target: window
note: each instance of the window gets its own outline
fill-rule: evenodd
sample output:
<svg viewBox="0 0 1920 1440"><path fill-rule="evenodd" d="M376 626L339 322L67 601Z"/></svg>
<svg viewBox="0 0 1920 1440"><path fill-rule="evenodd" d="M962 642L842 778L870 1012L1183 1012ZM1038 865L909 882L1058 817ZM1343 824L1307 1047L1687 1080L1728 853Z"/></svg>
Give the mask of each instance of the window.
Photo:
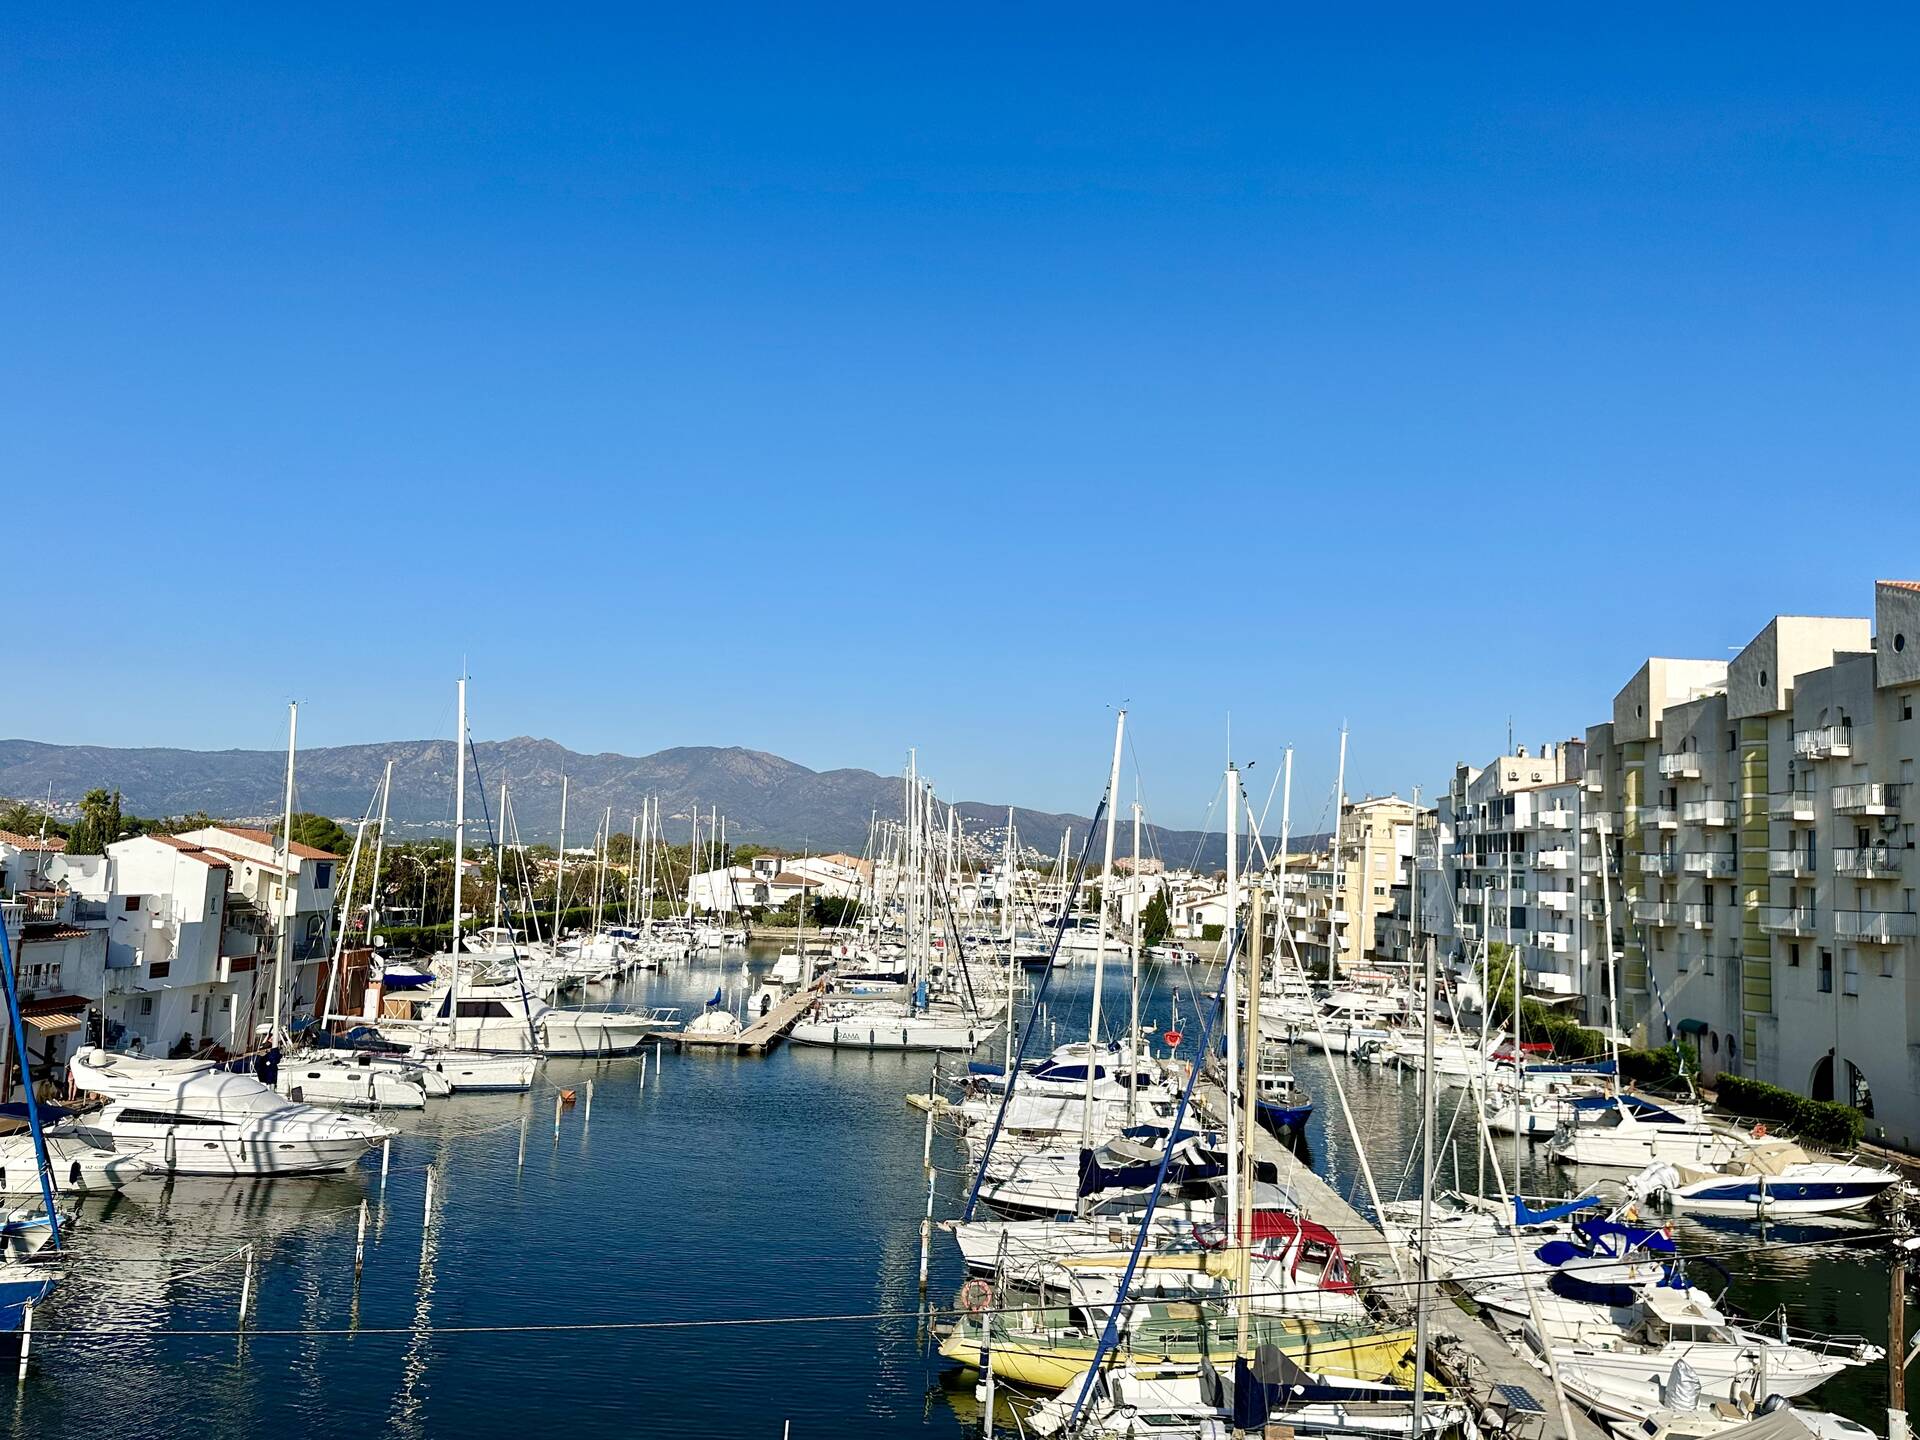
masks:
<svg viewBox="0 0 1920 1440"><path fill-rule="evenodd" d="M1880 954L1880 974L1882 978L1894 978L1894 950L1890 947L1882 947Z"/></svg>
<svg viewBox="0 0 1920 1440"><path fill-rule="evenodd" d="M222 1014L231 1013L233 1005L233 996L229 995L221 996L221 1002L220 1009Z"/></svg>
<svg viewBox="0 0 1920 1440"><path fill-rule="evenodd" d="M1843 952L1843 989L1845 994L1858 997L1859 993L1859 971L1857 951L1849 949Z"/></svg>
<svg viewBox="0 0 1920 1440"><path fill-rule="evenodd" d="M152 964L148 967L150 977L157 979L166 978L170 973L170 961L160 961ZM143 1009L142 1013L151 1013Z"/></svg>
<svg viewBox="0 0 1920 1440"><path fill-rule="evenodd" d="M333 869L332 862L318 862L315 869L315 888L320 889L330 889Z"/></svg>
<svg viewBox="0 0 1920 1440"><path fill-rule="evenodd" d="M1788 947L1789 951L1788 963L1790 967L1797 968L1801 965L1800 947L1798 942L1791 942Z"/></svg>
<svg viewBox="0 0 1920 1440"><path fill-rule="evenodd" d="M216 891L208 896L208 913L210 916L218 913L220 906L220 894Z"/></svg>
<svg viewBox="0 0 1920 1440"><path fill-rule="evenodd" d="M1901 720L1909 720L1913 719L1913 704L1911 696L1902 696L1901 703L1902 707Z"/></svg>
<svg viewBox="0 0 1920 1440"><path fill-rule="evenodd" d="M143 1016L150 1016L153 1012L153 1000L151 996L142 996L139 1002L138 1013Z"/></svg>
<svg viewBox="0 0 1920 1440"><path fill-rule="evenodd" d="M196 993L190 997L190 1013L197 1014L200 1009L201 996Z"/></svg>
<svg viewBox="0 0 1920 1440"><path fill-rule="evenodd" d="M125 897L124 908L125 912L134 912L139 910L141 906L141 897L137 895L129 895Z"/></svg>
<svg viewBox="0 0 1920 1440"><path fill-rule="evenodd" d="M1819 962L1819 983L1818 987L1820 993L1832 993L1833 987L1833 966L1831 953L1823 949L1820 953Z"/></svg>

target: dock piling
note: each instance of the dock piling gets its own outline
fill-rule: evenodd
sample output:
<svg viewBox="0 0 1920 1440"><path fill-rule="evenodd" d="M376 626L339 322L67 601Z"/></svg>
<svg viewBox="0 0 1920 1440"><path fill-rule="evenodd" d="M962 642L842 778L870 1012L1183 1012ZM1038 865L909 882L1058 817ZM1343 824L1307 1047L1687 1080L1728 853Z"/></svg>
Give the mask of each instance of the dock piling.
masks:
<svg viewBox="0 0 1920 1440"><path fill-rule="evenodd" d="M562 1094L557 1092L555 1096L554 1107L554 1135L557 1141L560 1134L561 1128L563 1100Z"/></svg>
<svg viewBox="0 0 1920 1440"><path fill-rule="evenodd" d="M20 1349L17 1374L17 1384L24 1384L27 1372L32 1339L32 1332L34 1305L30 1303L23 1308L20 1336Z"/></svg>
<svg viewBox="0 0 1920 1440"><path fill-rule="evenodd" d="M363 1272L365 1245L368 1223L368 1202L363 1198L359 1205L355 1250L354 1271L357 1282Z"/></svg>
<svg viewBox="0 0 1920 1440"><path fill-rule="evenodd" d="M243 1277L236 1328L243 1331L247 1328L253 1290L254 1268L254 1245L250 1243L244 1247L245 1259L243 1270Z"/></svg>
<svg viewBox="0 0 1920 1440"><path fill-rule="evenodd" d="M524 1166L528 1125L528 1116L523 1113L519 1134L516 1170L523 1170Z"/></svg>
<svg viewBox="0 0 1920 1440"><path fill-rule="evenodd" d="M430 1163L425 1169L425 1185L423 1215L423 1229L430 1227L433 1219L433 1206L435 1186L435 1167Z"/></svg>
<svg viewBox="0 0 1920 1440"><path fill-rule="evenodd" d="M391 1151L391 1136L382 1141L381 1152L381 1165L380 1186L383 1193L387 1182L390 1165Z"/></svg>
<svg viewBox="0 0 1920 1440"><path fill-rule="evenodd" d="M585 1095L583 1111L583 1136L590 1126L591 1113L594 1091L594 1081L589 1077L585 1087Z"/></svg>

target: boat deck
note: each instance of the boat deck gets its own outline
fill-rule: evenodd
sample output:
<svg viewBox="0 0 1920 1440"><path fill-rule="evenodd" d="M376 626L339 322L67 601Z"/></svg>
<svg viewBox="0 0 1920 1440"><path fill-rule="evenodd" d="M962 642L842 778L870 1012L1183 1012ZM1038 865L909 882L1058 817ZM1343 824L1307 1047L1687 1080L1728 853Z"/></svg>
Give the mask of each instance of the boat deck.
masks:
<svg viewBox="0 0 1920 1440"><path fill-rule="evenodd" d="M783 1038L812 1006L820 993L821 985L817 983L813 988L800 990L782 1000L737 1033L725 1035L674 1033L668 1036L680 1048L744 1054L764 1054Z"/></svg>
<svg viewBox="0 0 1920 1440"><path fill-rule="evenodd" d="M1549 1440L1611 1440L1606 1431L1577 1405L1570 1405L1575 1434L1566 1436L1548 1376L1485 1321L1469 1314L1443 1290L1429 1310L1430 1362L1434 1372L1451 1387L1465 1389L1476 1398L1476 1412L1489 1404L1503 1410L1501 1387L1519 1387L1536 1399L1547 1414L1539 1417L1512 1415L1510 1425ZM1412 1313L1411 1291L1400 1285L1387 1255L1386 1236L1286 1146L1262 1129L1254 1137L1255 1159L1276 1165L1279 1181L1297 1196L1313 1221L1326 1225L1338 1237L1363 1291L1371 1278L1383 1289L1373 1297L1398 1317ZM1205 1080L1195 1090L1196 1103L1217 1124L1225 1108L1220 1086Z"/></svg>

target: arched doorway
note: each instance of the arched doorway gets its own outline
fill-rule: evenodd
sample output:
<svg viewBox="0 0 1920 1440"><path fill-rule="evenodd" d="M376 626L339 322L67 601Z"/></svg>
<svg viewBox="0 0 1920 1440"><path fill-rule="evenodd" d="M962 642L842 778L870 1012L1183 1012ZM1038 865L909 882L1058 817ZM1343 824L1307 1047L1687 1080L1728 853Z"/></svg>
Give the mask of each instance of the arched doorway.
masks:
<svg viewBox="0 0 1920 1440"><path fill-rule="evenodd" d="M1874 1113L1873 1099L1871 1089L1863 1072L1849 1060L1846 1064L1848 1084L1848 1103L1858 1109L1867 1117L1872 1117Z"/></svg>
<svg viewBox="0 0 1920 1440"><path fill-rule="evenodd" d="M1810 1099L1817 1101L1831 1101L1834 1097L1833 1074L1833 1055L1829 1053L1821 1058L1814 1068L1809 1084L1808 1094Z"/></svg>

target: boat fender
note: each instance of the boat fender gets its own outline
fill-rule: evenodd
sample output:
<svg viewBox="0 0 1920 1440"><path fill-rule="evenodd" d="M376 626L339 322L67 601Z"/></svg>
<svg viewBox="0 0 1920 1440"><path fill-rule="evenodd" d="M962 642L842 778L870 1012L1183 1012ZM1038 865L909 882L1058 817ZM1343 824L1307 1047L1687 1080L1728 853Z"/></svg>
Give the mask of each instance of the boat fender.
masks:
<svg viewBox="0 0 1920 1440"><path fill-rule="evenodd" d="M986 1312L992 1305L992 1290L988 1282L978 1277L969 1279L961 1288L958 1297L958 1306L968 1314L977 1316Z"/></svg>
<svg viewBox="0 0 1920 1440"><path fill-rule="evenodd" d="M1766 1137L1768 1133L1767 1125L1763 1122L1759 1122L1754 1125L1751 1132L1752 1138L1757 1139Z"/></svg>
<svg viewBox="0 0 1920 1440"><path fill-rule="evenodd" d="M574 1104L576 1100L576 1092L571 1089L563 1089L560 1093L560 1099L562 1104L569 1105Z"/></svg>

